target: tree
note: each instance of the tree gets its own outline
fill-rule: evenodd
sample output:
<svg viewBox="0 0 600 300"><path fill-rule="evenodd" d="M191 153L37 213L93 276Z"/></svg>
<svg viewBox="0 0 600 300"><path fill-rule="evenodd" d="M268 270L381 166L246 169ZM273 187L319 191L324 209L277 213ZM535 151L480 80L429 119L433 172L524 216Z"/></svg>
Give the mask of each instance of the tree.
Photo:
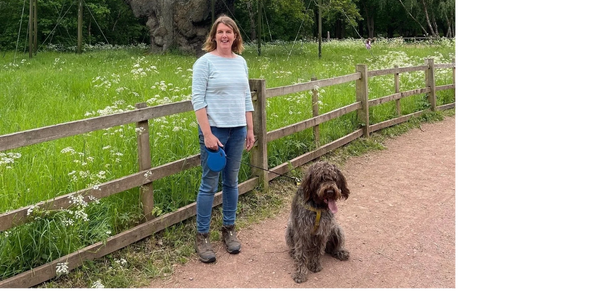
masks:
<svg viewBox="0 0 600 300"><path fill-rule="evenodd" d="M257 40L257 34L258 21L262 22L262 40L272 41L277 40L295 40L298 36L303 37L312 34L312 27L314 23L314 14L312 10L306 10L308 2L301 0L236 0L236 13L235 18L244 34L244 38L248 40ZM262 14L262 20L258 20L258 1L261 1L263 11Z"/></svg>
<svg viewBox="0 0 600 300"><path fill-rule="evenodd" d="M454 36L454 11L455 7L454 0L398 0L409 16L412 19L419 25L424 35L435 37L440 37L440 31L438 27L438 21L445 25L441 28L446 30L446 36Z"/></svg>
<svg viewBox="0 0 600 300"><path fill-rule="evenodd" d="M203 52L201 48L212 25L212 14L209 2L205 0L122 0L131 7L135 16L138 17L147 18L146 24L151 40L151 50L154 52L164 52L176 48L184 52L190 52L199 55ZM215 15L226 14L233 18L234 0L222 0L215 3Z"/></svg>
<svg viewBox="0 0 600 300"><path fill-rule="evenodd" d="M357 37L357 32L358 22L364 18L360 14L357 4L359 0L323 0L323 7L321 8L323 15L323 31L334 31L334 37L340 39L348 36ZM348 30L350 33L346 34Z"/></svg>
<svg viewBox="0 0 600 300"><path fill-rule="evenodd" d="M257 24L258 20L256 19L258 14L257 10L259 6L256 4L256 0L238 0L236 4L238 11L246 9L247 15L247 20L244 15L238 16L238 20L242 20L247 21L250 29L250 36L245 38L247 42L248 41L253 41L257 39ZM241 21L239 24L240 30L245 27Z"/></svg>
<svg viewBox="0 0 600 300"><path fill-rule="evenodd" d="M378 13L378 9L383 1L373 0L362 0L359 4L362 17L365 21L367 37L372 39L375 35L375 21L377 18Z"/></svg>
<svg viewBox="0 0 600 300"><path fill-rule="evenodd" d="M454 37L455 35L455 1L453 0L447 0L445 1L441 1L439 6L440 14L443 18L446 24L447 28L446 33L446 37Z"/></svg>
<svg viewBox="0 0 600 300"><path fill-rule="evenodd" d="M102 42L112 44L127 44L142 41L146 36L145 28L133 14L130 8L121 0L87 0L83 11L84 15L85 31L84 42L91 44ZM72 0L37 0L38 11L37 15L38 21L38 38L41 48L50 44L57 44L64 48L76 45L77 41L77 2ZM17 1L12 0L8 1L0 1L0 49L5 50L26 49L27 21L29 14L29 10L24 8L30 1L24 0Z"/></svg>
<svg viewBox="0 0 600 300"><path fill-rule="evenodd" d="M262 41L309 39L317 37L318 3L322 1L322 37L326 37L329 31L333 37L340 38L352 37L437 36L455 37L456 33L455 24L455 0L215 0L216 15L226 13L238 23L245 41L256 41L258 32L258 1L262 4ZM211 0L86 0L84 11L84 42L90 44L103 43L116 44L148 43L156 53L172 49L200 54L202 45L212 23ZM50 43L66 49L77 44L77 0L38 0L38 37L40 50ZM0 0L0 50L13 50L26 51L28 38L27 22L29 15L28 0Z"/></svg>

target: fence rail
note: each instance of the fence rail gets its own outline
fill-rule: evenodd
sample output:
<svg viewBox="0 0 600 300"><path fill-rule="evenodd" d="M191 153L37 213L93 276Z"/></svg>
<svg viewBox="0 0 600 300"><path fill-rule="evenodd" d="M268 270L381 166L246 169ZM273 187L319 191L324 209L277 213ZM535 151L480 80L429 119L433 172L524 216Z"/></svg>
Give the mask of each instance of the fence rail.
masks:
<svg viewBox="0 0 600 300"><path fill-rule="evenodd" d="M270 181L290 170L290 165L295 168L305 164L361 137L369 137L370 133L402 123L425 112L423 110L402 116L400 108L402 98L420 94L427 94L432 111L454 108L455 103L437 106L435 92L455 88L455 84L435 86L434 69L451 68L455 71L455 63L434 65L433 59L426 59L423 66L401 67L369 71L366 65L356 65L357 72L343 76L319 80L314 79L310 82L267 89L264 80L250 79L255 111L253 120L257 143L250 153L251 163L259 168L253 169L253 177L238 186L240 196L261 185L267 189ZM195 202L170 213L154 218L151 214L153 203L152 182L200 165L199 156L195 155L154 167L150 165L150 151L148 120L165 116L192 111L193 107L189 100L152 107L145 107L145 103L136 105L136 110L44 127L0 136L0 151L13 149L127 124L135 123L138 128L144 128L138 136L138 156L139 172L100 184L94 188L85 189L50 199L39 203L0 214L0 232L31 221L26 212L30 208L36 206L46 210L54 210L70 207L69 197L82 194L86 200L102 198L137 187L141 188L140 199L144 208L145 222L126 231L57 259L49 263L0 281L0 287L30 287L55 277L57 263L67 262L70 270L82 265L84 261L99 258L196 215ZM272 97L313 90L313 117L300 122L267 132L266 127L266 99ZM290 162L268 169L267 143L313 127L315 135L316 149L293 159ZM314 86L324 87L356 81L356 102L320 115L316 104L318 97ZM325 145L319 145L318 128L320 124L356 111L363 127ZM375 99L368 100L368 77L394 74L395 93ZM375 124L369 124L369 108L391 101L395 101L398 117ZM425 71L425 87L407 91L399 91L399 73ZM222 204L222 195L220 191L215 196L213 207Z"/></svg>

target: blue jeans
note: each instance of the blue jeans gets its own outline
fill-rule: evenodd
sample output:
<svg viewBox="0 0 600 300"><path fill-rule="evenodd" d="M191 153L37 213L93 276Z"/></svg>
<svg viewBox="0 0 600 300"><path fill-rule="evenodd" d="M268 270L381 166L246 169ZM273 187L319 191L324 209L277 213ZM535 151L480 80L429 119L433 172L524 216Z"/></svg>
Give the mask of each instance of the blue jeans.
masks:
<svg viewBox="0 0 600 300"><path fill-rule="evenodd" d="M223 128L211 127L211 131L219 140L223 144L227 159L225 167L221 172L215 172L210 170L207 165L207 151L204 144L204 137L199 127L199 139L201 151L202 181L197 196L197 229L198 233L208 233L210 225L212 208L215 194L217 192L219 184L219 174L222 178L222 203L223 225L235 225L238 197L238 176L247 133L247 129L244 125L243 127Z"/></svg>

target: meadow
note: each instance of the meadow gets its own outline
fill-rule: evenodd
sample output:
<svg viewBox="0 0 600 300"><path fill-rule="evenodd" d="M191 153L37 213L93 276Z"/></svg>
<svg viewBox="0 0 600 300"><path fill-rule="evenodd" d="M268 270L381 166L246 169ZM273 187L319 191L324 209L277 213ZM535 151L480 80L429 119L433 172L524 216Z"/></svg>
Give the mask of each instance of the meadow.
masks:
<svg viewBox="0 0 600 300"><path fill-rule="evenodd" d="M40 52L30 60L27 54L7 52L0 55L0 135L134 109L136 103L145 102L150 106L190 100L191 68L197 57L183 54L149 54L144 46L115 47L101 45L87 46L83 54L51 51ZM136 128L131 124L20 148L0 152L0 214L85 188L137 172ZM56 211L43 211L34 207L28 213L34 216L34 221L0 233L0 281L107 238L140 222L144 216L138 201L138 190L134 189L109 197L88 202L73 196L71 209ZM354 73L356 64L366 64L370 70L423 65L425 58L434 58L435 63L450 63L454 58L455 45L453 40L407 44L400 39L377 41L369 52L360 40L333 41L322 44L322 57L318 58L318 44L309 42L263 44L259 57L256 45L247 44L243 55L248 62L250 79L264 78L268 88L307 82L314 78L323 79ZM159 165L196 154L199 150L197 126L192 112L150 120L150 138L152 150L152 165ZM201 174L198 167L154 182L155 204L154 215L160 215L194 202ZM311 91L267 99L267 129L272 130L312 117ZM268 143L269 166L278 165L314 148L311 130ZM319 93L319 110L323 113L356 101L354 83L324 88L315 87ZM321 125L321 144L337 139L360 126L355 116L346 116ZM380 76L369 79L369 99L394 93L393 76ZM396 116L394 103L388 103L371 109L371 122L376 123ZM423 72L401 74L401 91L424 87ZM417 95L402 100L402 113L406 114L423 109L428 105L424 95ZM451 69L436 70L436 85L452 83ZM438 93L438 104L454 102L452 90ZM251 175L250 166L242 165L240 183Z"/></svg>

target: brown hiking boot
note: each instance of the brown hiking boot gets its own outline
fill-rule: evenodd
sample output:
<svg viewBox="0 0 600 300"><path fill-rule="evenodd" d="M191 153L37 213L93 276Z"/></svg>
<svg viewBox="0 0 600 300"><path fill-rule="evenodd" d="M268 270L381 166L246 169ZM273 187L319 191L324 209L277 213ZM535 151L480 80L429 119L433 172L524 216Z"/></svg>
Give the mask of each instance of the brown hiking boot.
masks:
<svg viewBox="0 0 600 300"><path fill-rule="evenodd" d="M215 252L214 252L210 243L209 233L197 233L196 235L195 250L199 256L199 260L204 263L211 263L216 261Z"/></svg>
<svg viewBox="0 0 600 300"><path fill-rule="evenodd" d="M224 226L221 228L222 238L223 242L225 243L227 252L231 254L237 254L239 253L241 248L241 244L237 238L237 235L235 229L235 225L227 225L229 226Z"/></svg>

